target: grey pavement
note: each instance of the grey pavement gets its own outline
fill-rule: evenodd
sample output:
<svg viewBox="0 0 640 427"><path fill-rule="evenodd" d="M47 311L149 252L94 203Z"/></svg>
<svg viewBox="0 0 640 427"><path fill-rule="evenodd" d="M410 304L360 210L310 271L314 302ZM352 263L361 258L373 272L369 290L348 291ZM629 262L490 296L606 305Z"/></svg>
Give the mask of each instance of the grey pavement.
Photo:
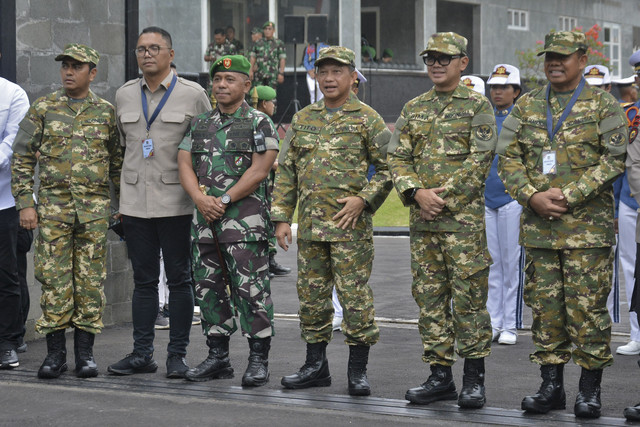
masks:
<svg viewBox="0 0 640 427"><path fill-rule="evenodd" d="M30 341L27 353L20 355L20 367L9 371L0 371L0 426L49 425L81 426L90 425L218 425L261 424L318 426L327 425L369 425L376 426L420 424L441 425L623 425L622 409L638 402L638 356L616 356L614 365L604 371L602 388L603 418L576 422L573 411L580 369L573 363L567 364L565 371L567 409L542 416L526 416L519 410L522 397L537 392L540 382L538 367L529 361L528 356L533 349L530 332L526 329L519 332L518 343L512 346L493 345L491 355L486 361L487 405L482 410L468 411L459 409L454 401L436 403L426 406L409 405L403 398L406 390L423 382L428 375L428 367L421 360L422 349L416 323L418 309L410 293L409 240L405 237L379 237L375 239L376 255L371 282L374 292L376 315L380 319L381 339L371 350L368 373L372 388L372 397L348 397L346 371L348 350L339 331L327 349L333 381L330 387L294 391L281 389L280 378L296 371L304 363L305 345L300 339L297 318L298 303L295 288L295 243L287 253L280 251L276 260L294 270L291 275L275 278L271 283L276 314L276 335L273 340L270 358L271 380L266 386L253 389L241 388L240 380L247 363L248 347L246 339L236 332L231 341L231 361L236 373L235 378L199 383L166 379L164 365L169 331L156 331L156 359L161 367L157 373L122 377L108 376L105 369L132 349L131 325L106 328L96 339L95 356L101 372L99 378L80 380L73 375L72 333L67 334L69 371L57 380L38 380L35 374L47 351L44 340ZM199 326L193 326L187 362L195 366L207 356L207 348ZM614 324L612 350L628 341L628 317L623 311L622 316L626 323ZM455 363L454 374L458 390L462 382L462 363ZM525 327L531 323L530 311L525 311Z"/></svg>

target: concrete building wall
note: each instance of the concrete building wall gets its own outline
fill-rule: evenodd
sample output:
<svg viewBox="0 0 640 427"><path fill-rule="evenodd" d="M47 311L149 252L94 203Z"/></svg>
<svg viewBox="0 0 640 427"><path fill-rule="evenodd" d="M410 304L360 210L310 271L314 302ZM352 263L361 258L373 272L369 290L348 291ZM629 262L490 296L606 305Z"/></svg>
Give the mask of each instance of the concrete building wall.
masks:
<svg viewBox="0 0 640 427"><path fill-rule="evenodd" d="M124 0L17 0L16 5L16 33L17 83L25 89L31 102L44 95L58 89L60 85L59 63L53 60L61 52L67 43L78 42L94 47L101 55L96 78L92 84L92 91L113 103L116 89L124 83L125 9ZM106 326L131 320L131 298L133 287L133 275L125 244L110 230L107 258L107 279L105 283L106 306L103 320ZM27 328L27 340L35 337L34 322L41 314L39 303L41 294L40 285L34 278L33 249L28 255L28 278L31 306Z"/></svg>

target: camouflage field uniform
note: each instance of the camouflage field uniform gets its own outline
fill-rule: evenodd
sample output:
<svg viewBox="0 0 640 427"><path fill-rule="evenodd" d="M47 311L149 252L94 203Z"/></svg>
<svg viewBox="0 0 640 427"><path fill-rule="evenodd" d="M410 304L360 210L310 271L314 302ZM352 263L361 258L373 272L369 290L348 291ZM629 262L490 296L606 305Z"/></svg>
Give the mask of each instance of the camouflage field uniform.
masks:
<svg viewBox="0 0 640 427"><path fill-rule="evenodd" d="M231 280L231 290L225 284L219 257L210 227L199 211L195 209L192 231L193 243L193 261L196 296L200 307L204 333L208 336L228 336L237 330L234 311L238 312L242 333L249 338L267 338L273 335L273 307L268 276L268 235L272 233L272 224L269 215L266 179L252 194L241 200L231 202L222 218L213 224ZM253 153L255 149L253 136L256 131L264 133L267 150L278 150L277 131L268 116L252 108L246 102L232 115L221 114L219 109L195 117L179 148L191 152L194 169L200 185L206 186L208 195L219 197L235 184L251 165Z"/></svg>
<svg viewBox="0 0 640 427"><path fill-rule="evenodd" d="M532 335L536 348L530 360L543 365L567 363L572 356L572 342L577 347L573 351L574 362L589 370L604 368L613 362L609 346L612 323L605 303L611 287L612 257L611 245L615 244L612 183L624 170L624 161L627 142L627 124L623 111L611 95L586 85L553 141L549 141L546 124L546 87L534 90L519 99L510 115L504 122L497 149L500 155L499 174L511 196L524 206L521 222L520 244L526 248L527 268L527 281L524 294L525 302L533 311ZM555 221L540 217L528 206L532 194L559 187L567 199L570 210ZM557 174L542 174L542 151L556 151ZM550 99L554 126L568 101L566 94L562 106L552 89Z"/></svg>
<svg viewBox="0 0 640 427"><path fill-rule="evenodd" d="M377 112L351 95L340 110L332 114L327 111L323 100L306 107L295 115L285 137L276 176L272 214L273 221L291 223L294 211L298 203L298 275L297 288L300 305L301 336L306 343L329 342L332 337L332 291L334 284L343 310L343 332L349 345L374 345L379 339L379 329L374 319L373 294L368 283L373 261L373 238L372 215L383 203L391 188L385 157L390 132ZM345 206L335 200L346 196L361 196L369 206L362 212L355 229L344 230L336 226L338 222L331 219ZM367 182L367 171L370 164L376 165L376 172L371 181Z"/></svg>
<svg viewBox="0 0 640 427"><path fill-rule="evenodd" d="M253 77L253 85L256 86L262 85L269 86L275 89L277 85L277 79L279 71L279 66L280 60L286 57L285 45L281 40L274 38L270 39L262 38L255 43L250 51L250 57L256 57L256 70Z"/></svg>
<svg viewBox="0 0 640 427"><path fill-rule="evenodd" d="M457 352L461 357L482 358L490 354L491 330L490 318L486 308L488 285L488 273L491 262L484 231L484 183L491 165L497 135L493 109L485 97L460 84L451 94L439 94L433 89L408 102L404 107L398 120L389 146L388 163L396 189L404 203L410 207L410 238L413 280L412 293L420 309L419 328L424 349L423 358L425 362L449 366L454 363L454 341L457 341ZM404 196L409 189L429 188L446 188L439 196L446 201L446 206L435 220L427 221L421 218L419 205Z"/></svg>
<svg viewBox="0 0 640 427"><path fill-rule="evenodd" d="M103 326L102 314L105 303L103 283L106 278L106 238L110 201L109 178L113 183L118 194L122 161L122 155L113 106L90 91L84 102L71 102L62 89L34 101L22 123L15 140L12 167L12 189L18 210L34 206L33 193L35 167L39 165L38 215L39 231L35 245L35 277L42 285L41 307L43 313L36 323L36 331L43 334L74 326L92 333L100 332ZM40 159L35 158L39 150Z"/></svg>

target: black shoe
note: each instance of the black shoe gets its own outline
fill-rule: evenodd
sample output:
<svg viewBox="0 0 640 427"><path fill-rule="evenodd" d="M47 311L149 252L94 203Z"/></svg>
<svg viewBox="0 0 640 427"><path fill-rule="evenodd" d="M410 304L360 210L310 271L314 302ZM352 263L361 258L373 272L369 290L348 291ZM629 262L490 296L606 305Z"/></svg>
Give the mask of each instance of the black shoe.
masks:
<svg viewBox="0 0 640 427"><path fill-rule="evenodd" d="M307 351L305 364L300 369L297 373L282 378L281 383L285 388L294 389L302 389L312 387L325 387L331 385L331 378L328 365L328 361L326 357L326 350L327 342L321 342L317 343L307 343Z"/></svg>
<svg viewBox="0 0 640 427"><path fill-rule="evenodd" d="M167 371L166 378L185 378L185 375L189 368L183 355L175 353L169 353L166 362L166 367Z"/></svg>
<svg viewBox="0 0 640 427"><path fill-rule="evenodd" d="M269 256L269 272L271 275L278 276L286 275L290 274L291 270L291 268L285 267L279 264L275 261L275 257L273 254Z"/></svg>
<svg viewBox="0 0 640 427"><path fill-rule="evenodd" d="M11 349L1 351L0 356L0 369L12 369L19 366L19 361L16 350Z"/></svg>
<svg viewBox="0 0 640 427"><path fill-rule="evenodd" d="M65 330L64 329L46 334L47 349L48 353L44 361L38 371L38 377L47 379L58 378L63 372L67 371L66 356L66 343Z"/></svg>
<svg viewBox="0 0 640 427"><path fill-rule="evenodd" d="M194 368L189 369L185 374L185 378L190 381L200 382L215 379L222 379L233 378L233 369L230 364L229 355L229 336L207 337L207 344L209 347L209 355L204 361Z"/></svg>
<svg viewBox="0 0 640 427"><path fill-rule="evenodd" d="M525 411L533 413L545 414L554 409L565 409L566 405L566 397L563 384L563 376L564 364L555 364L553 365L541 365L540 369L543 381L538 392L534 395L525 397L522 402L521 407Z"/></svg>
<svg viewBox="0 0 640 427"><path fill-rule="evenodd" d="M640 421L640 403L632 407L629 407L625 408L623 413L625 418L630 421Z"/></svg>
<svg viewBox="0 0 640 427"><path fill-rule="evenodd" d="M151 355L143 355L136 353L132 353L127 355L119 361L111 365L107 368L108 372L117 375L130 375L140 373L154 373L158 370L158 365Z"/></svg>
<svg viewBox="0 0 640 427"><path fill-rule="evenodd" d="M408 390L405 395L405 399L412 403L421 404L427 404L435 401L444 400L456 400L458 396L453 380L451 367L437 364L431 364L430 369L432 373L429 377L426 382L417 387Z"/></svg>
<svg viewBox="0 0 640 427"><path fill-rule="evenodd" d="M356 396L368 396L371 392L366 372L366 368L368 363L368 358L370 347L362 345L357 345L353 346L349 346L348 377L348 389L349 395Z"/></svg>
<svg viewBox="0 0 640 427"><path fill-rule="evenodd" d="M20 337L18 340L18 345L16 349L16 352L19 353L24 353L26 352L28 347L26 342L24 342L24 337Z"/></svg>
<svg viewBox="0 0 640 427"><path fill-rule="evenodd" d="M76 327L74 334L75 373L78 378L85 378L94 377L98 376L98 369L93 356L94 334L80 329Z"/></svg>
<svg viewBox="0 0 640 427"><path fill-rule="evenodd" d="M262 339L249 339L250 354L248 359L249 363L245 372L242 378L242 386L261 386L267 383L270 375L268 367L268 356L270 348L271 337Z"/></svg>
<svg viewBox="0 0 640 427"><path fill-rule="evenodd" d="M601 390L600 386L603 369L590 370L583 368L582 369L579 385L579 390L574 407L574 413L576 417L587 418L599 418L601 414L601 405L600 394Z"/></svg>
<svg viewBox="0 0 640 427"><path fill-rule="evenodd" d="M485 375L484 358L469 359L465 357L463 380L463 385L458 400L458 405L462 408L478 409L483 407L486 402L484 379Z"/></svg>

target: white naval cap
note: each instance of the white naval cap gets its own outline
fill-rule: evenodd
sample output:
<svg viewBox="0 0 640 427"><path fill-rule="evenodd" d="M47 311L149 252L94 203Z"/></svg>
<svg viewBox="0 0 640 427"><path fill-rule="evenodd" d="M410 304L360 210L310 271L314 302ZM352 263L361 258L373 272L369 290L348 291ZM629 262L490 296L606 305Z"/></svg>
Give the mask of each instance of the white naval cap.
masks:
<svg viewBox="0 0 640 427"><path fill-rule="evenodd" d="M502 85L511 84L520 86L521 84L519 68L508 64L497 64L494 68L487 82L488 85Z"/></svg>
<svg viewBox="0 0 640 427"><path fill-rule="evenodd" d="M584 75L585 78L590 85L595 86L606 85L611 83L611 79L610 74L608 68L602 65L590 65L585 68Z"/></svg>
<svg viewBox="0 0 640 427"><path fill-rule="evenodd" d="M471 89L485 96L485 84L483 80L479 77L471 75L462 76L460 80L465 85Z"/></svg>
<svg viewBox="0 0 640 427"><path fill-rule="evenodd" d="M355 70L357 74L357 79L358 79L360 83L366 83L367 81L367 79L362 75L360 71L356 68Z"/></svg>

